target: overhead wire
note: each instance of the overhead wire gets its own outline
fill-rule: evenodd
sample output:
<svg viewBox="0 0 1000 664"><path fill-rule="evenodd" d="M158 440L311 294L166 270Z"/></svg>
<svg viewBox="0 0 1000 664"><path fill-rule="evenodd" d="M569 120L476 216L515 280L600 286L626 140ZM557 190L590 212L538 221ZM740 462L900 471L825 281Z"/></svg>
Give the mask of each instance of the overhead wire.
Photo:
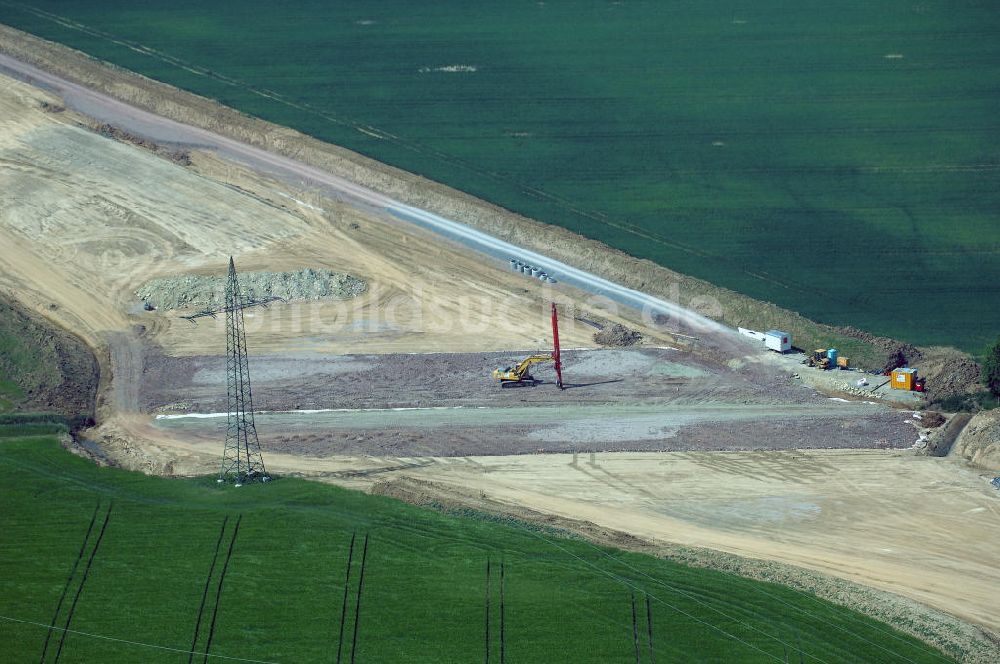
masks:
<svg viewBox="0 0 1000 664"><path fill-rule="evenodd" d="M57 627L51 627L53 629L81 636L93 638L130 645L184 654L190 654L193 652L186 649L166 646L125 639L73 629L69 629ZM280 662L214 654L208 654L207 657L230 661L245 662L253 664L281 664ZM49 629L49 625L39 622L0 615L0 620L16 623L31 625Z"/></svg>

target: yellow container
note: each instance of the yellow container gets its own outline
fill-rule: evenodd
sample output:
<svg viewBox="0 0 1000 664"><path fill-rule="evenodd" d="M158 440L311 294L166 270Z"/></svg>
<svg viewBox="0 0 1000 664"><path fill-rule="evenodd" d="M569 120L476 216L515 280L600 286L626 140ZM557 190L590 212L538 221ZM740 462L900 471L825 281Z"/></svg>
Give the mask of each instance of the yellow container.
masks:
<svg viewBox="0 0 1000 664"><path fill-rule="evenodd" d="M841 356L837 357L837 366L841 368L849 368L849 358Z"/></svg>
<svg viewBox="0 0 1000 664"><path fill-rule="evenodd" d="M917 375L916 369L907 368L894 369L891 375L891 388L901 390L912 391Z"/></svg>

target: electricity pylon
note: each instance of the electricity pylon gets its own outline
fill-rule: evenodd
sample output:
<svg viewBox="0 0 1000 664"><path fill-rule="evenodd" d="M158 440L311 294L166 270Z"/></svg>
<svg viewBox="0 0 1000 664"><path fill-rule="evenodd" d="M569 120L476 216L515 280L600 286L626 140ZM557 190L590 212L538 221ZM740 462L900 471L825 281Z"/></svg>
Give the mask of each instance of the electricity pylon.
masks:
<svg viewBox="0 0 1000 664"><path fill-rule="evenodd" d="M248 482L269 480L262 457L254 420L253 405L247 354L243 311L244 303L232 256L229 265L229 273L225 291L225 304L227 335L227 369L228 423L219 482L233 481L237 486Z"/></svg>

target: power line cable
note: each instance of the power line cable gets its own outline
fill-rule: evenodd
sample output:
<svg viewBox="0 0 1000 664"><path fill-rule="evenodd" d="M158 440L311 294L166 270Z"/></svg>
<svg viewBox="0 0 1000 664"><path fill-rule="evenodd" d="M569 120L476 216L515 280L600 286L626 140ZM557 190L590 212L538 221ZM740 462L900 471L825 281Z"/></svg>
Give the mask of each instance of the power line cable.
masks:
<svg viewBox="0 0 1000 664"><path fill-rule="evenodd" d="M189 650L124 639L78 630L55 627L51 629L71 633L77 635L130 645L143 647L183 654L192 654ZM209 653L208 657L231 661L244 662L255 664L282 664L274 661L250 659ZM16 623L31 625L50 629L49 625L29 620L0 615L0 620Z"/></svg>

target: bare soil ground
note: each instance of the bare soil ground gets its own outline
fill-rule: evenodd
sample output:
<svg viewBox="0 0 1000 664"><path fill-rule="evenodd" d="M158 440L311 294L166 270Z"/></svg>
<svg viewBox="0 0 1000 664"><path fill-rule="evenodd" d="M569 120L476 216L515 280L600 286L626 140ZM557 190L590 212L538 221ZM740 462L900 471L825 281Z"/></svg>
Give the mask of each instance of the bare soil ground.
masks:
<svg viewBox="0 0 1000 664"><path fill-rule="evenodd" d="M771 560L730 554L719 550L688 546L640 537L613 524L566 518L519 504L513 504L482 489L416 477L431 472L434 465L426 460L408 459L378 475L371 487L371 492L442 510L467 514L471 510L509 519L515 519L573 533L600 544L668 558L689 565L719 569L756 579L777 583L848 606L899 628L947 651L964 653L959 661L991 663L1000 658L1000 639L990 632L960 621L952 616L903 596L850 582L810 568L778 563ZM599 470L606 456L570 456L568 465ZM820 455L832 455L837 453L813 452L802 455L784 455L788 471L796 471L795 461L811 463ZM693 454L682 458L678 455L664 455L663 470L700 456ZM857 474L856 468L839 458L828 458L844 475ZM496 469L487 462L474 468L466 463L465 471L486 474ZM731 498L723 487L713 484L720 501L738 500L735 491ZM689 485L683 480L675 493L675 501L685 501L681 491ZM877 499L871 515L879 514L884 506ZM896 461L889 459L877 459L883 469ZM757 457L774 457L775 453L757 453ZM357 475L354 480L369 480L372 476ZM841 534L840 528L829 534L834 537ZM777 502L772 500L772 515ZM647 498L659 497L648 493Z"/></svg>
<svg viewBox="0 0 1000 664"><path fill-rule="evenodd" d="M754 365L737 371L711 363L680 350L665 348L563 350L564 390L557 389L551 364L535 365L531 374L544 383L537 387L502 388L489 376L494 368L510 366L530 353L549 350L543 346L508 352L336 355L256 355L249 360L257 405L266 410L345 408L389 408L455 406L563 405L567 404L738 403L779 404L818 402L814 392L794 386L783 375L770 374ZM144 412L225 412L225 357L171 357L151 350L146 355L143 379Z"/></svg>
<svg viewBox="0 0 1000 664"><path fill-rule="evenodd" d="M511 365L519 357L514 353L370 355L319 357L255 357L251 363L256 407L269 411L290 411L259 415L257 428L264 450L321 456L340 454L403 455L496 455L546 451L795 449L817 447L899 448L912 446L918 436L909 413L858 403L838 403L793 383L762 364L746 364L737 371L672 348L566 351L564 355L564 390L557 389L552 367L535 368L539 386L502 389L488 376L494 367ZM226 418L182 417L177 413L225 413L224 358L188 357L174 358L146 353L142 390L144 411L176 413L156 425L185 435L217 438L223 435Z"/></svg>
<svg viewBox="0 0 1000 664"><path fill-rule="evenodd" d="M354 300L296 302L247 315L255 350L299 348L319 352L451 351L533 347L548 331L543 315L546 299L572 303L576 295L567 289L549 289L509 273L502 264L489 265L428 234L330 200L305 202L309 195L207 154L196 153L189 169L149 152L90 132L84 119L70 112L51 114L41 106L59 101L34 88L0 76L0 111L4 120L0 149L5 185L0 195L0 255L5 263L0 282L28 306L84 336L95 348L107 347L106 334L140 325L170 354L199 354L223 351L222 320L195 325L170 315L142 312L133 291L151 277L224 273L228 256L235 253L239 270L325 268L358 274L369 282L369 291ZM567 325L564 333L566 345L592 346L589 327ZM525 322L537 310L539 326Z"/></svg>

